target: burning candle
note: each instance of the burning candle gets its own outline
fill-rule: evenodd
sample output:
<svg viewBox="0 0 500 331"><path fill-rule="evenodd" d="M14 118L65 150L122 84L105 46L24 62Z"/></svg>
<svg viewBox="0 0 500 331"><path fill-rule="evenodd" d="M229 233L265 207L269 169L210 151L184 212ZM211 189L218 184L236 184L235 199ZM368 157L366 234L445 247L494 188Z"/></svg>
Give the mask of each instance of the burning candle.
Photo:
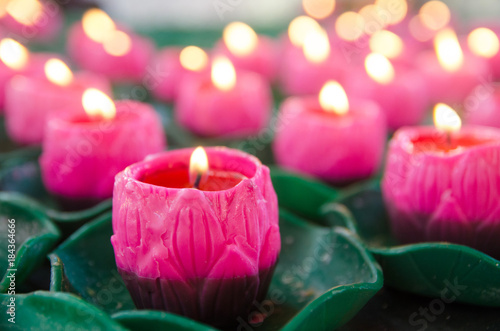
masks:
<svg viewBox="0 0 500 331"><path fill-rule="evenodd" d="M49 115L54 116L62 110L67 111L73 111L80 108L81 98L85 88L94 87L109 92L110 88L108 81L102 77L86 72L81 72L74 75L65 63L59 59L51 58L45 62L44 69L45 73L44 77L28 76L16 76L10 80L5 89L5 111L7 132L12 140L20 144L38 144L42 142L44 127Z"/></svg>
<svg viewBox="0 0 500 331"><path fill-rule="evenodd" d="M113 235L111 239L114 248L117 266L135 303L138 308L165 310L220 327L235 326L238 317L246 316L254 302L261 302L265 297L280 250L277 198L269 176L269 169L256 158L243 152L223 147L215 147L204 150L183 149L161 153L129 166L116 177L113 195ZM194 187L194 181L189 178L201 177L198 188Z"/></svg>
<svg viewBox="0 0 500 331"><path fill-rule="evenodd" d="M341 76L342 72L338 65L339 58L332 54L329 38L325 30L315 21L311 18L299 17L290 22L288 33L289 41L285 42L280 71L280 82L284 92L290 95L317 94L326 81Z"/></svg>
<svg viewBox="0 0 500 331"><path fill-rule="evenodd" d="M500 79L500 43L498 35L490 29L482 27L472 30L468 36L468 45L471 52L478 56L486 59L490 65L494 80Z"/></svg>
<svg viewBox="0 0 500 331"><path fill-rule="evenodd" d="M274 42L269 38L256 34L254 30L246 24L241 22L233 22L226 26L223 32L223 40L216 45L214 52L215 55L223 55L229 58L236 68L248 71L252 71L257 73L269 80L274 80L277 74L279 61L277 48Z"/></svg>
<svg viewBox="0 0 500 331"><path fill-rule="evenodd" d="M174 48L167 48L161 51L156 57L152 66L158 71L165 74L152 82L152 93L159 99L163 101L171 101L177 98L180 82L187 76L195 76L207 72L209 60L208 56L204 50L195 46L187 46L181 50Z"/></svg>
<svg viewBox="0 0 500 331"><path fill-rule="evenodd" d="M344 184L368 177L374 174L379 168L384 150L386 135L386 119L378 105L372 102L361 100L348 100L343 88L337 82L329 81L322 89L318 98L308 97L292 97L286 100L281 107L280 112L281 125L277 127L273 148L276 161L280 166L311 175L336 184Z"/></svg>
<svg viewBox="0 0 500 331"><path fill-rule="evenodd" d="M454 31L448 28L437 33L434 42L437 58L434 54L427 52L423 53L417 60L417 66L424 74L426 78L431 100L433 102L461 103L465 98L477 85L489 79L488 72L488 67L485 61L469 54L463 52L456 35Z"/></svg>
<svg viewBox="0 0 500 331"><path fill-rule="evenodd" d="M81 22L78 22L72 26L68 35L68 52L72 59L82 68L102 74L114 80L121 80L140 81L146 73L146 69L152 58L154 50L154 44L149 40L127 31L123 27L118 27L108 15L99 9L94 8L88 10L84 15Z"/></svg>
<svg viewBox="0 0 500 331"><path fill-rule="evenodd" d="M259 133L269 123L272 107L272 101L269 83L256 73L240 71L236 72L235 68L227 58L220 56L213 60L211 71L211 78L207 75L187 77L181 82L176 106L175 115L179 123L196 134L203 136L243 137Z"/></svg>
<svg viewBox="0 0 500 331"><path fill-rule="evenodd" d="M43 152L40 159L41 172L43 181L47 189L55 195L67 199L74 199L82 201L94 202L111 197L115 175L129 165L142 159L149 154L156 153L165 148L165 136L160 120L152 107L146 104L129 100L119 101L115 104L112 100L101 91L92 88L86 90L81 98L78 112L72 111L52 119L48 122L42 148Z"/></svg>
<svg viewBox="0 0 500 331"><path fill-rule="evenodd" d="M381 108L386 115L388 126L391 130L395 130L401 126L418 124L424 119L429 102L428 91L426 85L426 81L418 71L404 64L394 65L384 56L378 53L370 53L365 60L365 69L351 70L349 75L345 77L346 90L350 95L375 101L379 104Z"/></svg>
<svg viewBox="0 0 500 331"><path fill-rule="evenodd" d="M62 9L54 2L50 1L28 0L8 0L2 2L0 9L0 23L10 31L22 39L33 39L41 41L47 41L55 38L62 28L63 22Z"/></svg>
<svg viewBox="0 0 500 331"><path fill-rule="evenodd" d="M383 195L390 215L392 230L397 239L402 243L411 243L425 241L444 241L471 246L495 257L500 258L500 246L497 239L500 234L500 211L498 204L500 181L500 130L478 126L461 127L461 120L452 108L444 104L438 104L435 108L435 127L409 127L398 130L391 141L382 186Z"/></svg>

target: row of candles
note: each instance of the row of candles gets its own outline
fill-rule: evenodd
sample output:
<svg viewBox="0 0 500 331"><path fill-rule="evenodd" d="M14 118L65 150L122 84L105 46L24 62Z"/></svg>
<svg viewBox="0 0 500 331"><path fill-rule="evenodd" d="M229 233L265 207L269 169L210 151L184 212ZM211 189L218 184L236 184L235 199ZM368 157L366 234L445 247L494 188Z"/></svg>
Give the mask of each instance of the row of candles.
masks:
<svg viewBox="0 0 500 331"><path fill-rule="evenodd" d="M8 133L19 144L44 144L40 161L44 182L51 193L68 198L101 200L113 195L113 243L118 267L138 307L170 310L219 326L233 322L256 300L263 299L280 250L276 196L269 177L269 169L251 155L225 148L190 149L165 152L165 135L158 116L150 105L131 100L113 101L109 96L109 80L142 80L149 65L169 75L150 88L157 99L174 103L176 122L198 135L240 138L257 134L267 126L272 115L271 83L277 83L289 97L281 104L278 116L283 119L275 130L273 148L276 162L283 167L314 176L333 184L346 185L375 175L383 162L388 131L397 130L389 146L382 188L395 236L403 243L434 240L467 244L499 258L500 248L495 239L500 233L500 211L495 200L500 196L500 129L471 125L464 126L453 106L461 104L480 86L500 77L499 36L492 30L481 27L470 32L466 45L449 26L444 3L432 0L422 7L417 21L392 14L390 23L370 35L355 25L377 13L377 7L365 7L359 12L345 12L336 19L332 32L309 16L300 16L290 23L288 34L277 41L256 34L248 25L237 21L224 28L223 37L210 54L195 46L165 49L155 54L152 43L112 21L110 17L98 9L89 10L69 31L68 54L85 72L73 73L57 54L32 54L10 38L0 41L0 81ZM465 110L467 124L499 125L500 100L494 86L491 92ZM238 298L234 311L213 308L213 301L218 297ZM435 128L418 126L433 103ZM433 38L434 49L416 38ZM311 17L315 7L305 7ZM180 292L187 301L179 302Z"/></svg>

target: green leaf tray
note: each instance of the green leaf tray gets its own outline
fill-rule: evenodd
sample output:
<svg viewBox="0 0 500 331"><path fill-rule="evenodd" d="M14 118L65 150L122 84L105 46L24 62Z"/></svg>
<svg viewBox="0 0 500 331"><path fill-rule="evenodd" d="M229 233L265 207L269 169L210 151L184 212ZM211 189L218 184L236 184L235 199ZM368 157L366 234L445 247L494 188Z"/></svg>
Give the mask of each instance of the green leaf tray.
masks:
<svg viewBox="0 0 500 331"><path fill-rule="evenodd" d="M279 262L273 278L265 308L255 306L256 313L260 309L267 309L268 316L260 326L251 325L256 330L306 330L313 326L319 330L331 330L342 325L355 315L382 286L382 272L373 258L349 231L342 227L330 228L318 226L282 209L280 213L280 227L283 244ZM77 294L90 303L110 314L114 314L113 318L132 330L153 329L169 326L185 330L210 330L210 326L204 326L182 317L162 312L135 310L133 303L116 269L113 250L110 241L112 231L110 213L101 216L81 228L51 253L52 272L51 291L69 291ZM244 326L250 327L250 321L244 321Z"/></svg>
<svg viewBox="0 0 500 331"><path fill-rule="evenodd" d="M500 307L500 262L486 254L466 246L440 242L434 242L405 245L398 245L390 231L388 217L381 194L378 179L339 190L312 179L300 176L275 168L271 173L279 197L286 197L280 201L280 206L300 215L308 214L317 219L326 227L335 224L345 226L358 235L368 250L374 255L384 271L385 284L402 291L437 298L453 298L453 301L477 305ZM303 201L315 201L315 205ZM312 206L311 210L305 207Z"/></svg>

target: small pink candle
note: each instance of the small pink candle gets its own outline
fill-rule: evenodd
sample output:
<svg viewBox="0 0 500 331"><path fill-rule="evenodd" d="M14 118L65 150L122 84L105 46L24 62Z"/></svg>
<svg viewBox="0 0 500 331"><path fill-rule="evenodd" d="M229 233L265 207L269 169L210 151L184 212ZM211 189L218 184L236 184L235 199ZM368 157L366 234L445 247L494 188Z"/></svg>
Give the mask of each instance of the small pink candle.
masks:
<svg viewBox="0 0 500 331"><path fill-rule="evenodd" d="M168 102L176 99L179 91L180 82L189 76L196 76L208 72L208 57L204 50L195 46L188 46L181 50L176 48L167 48L161 51L157 54L153 63L153 68L159 72L164 74L152 83L152 92L157 99Z"/></svg>
<svg viewBox="0 0 500 331"><path fill-rule="evenodd" d="M344 91L338 83L331 81L326 84L321 91L319 99L311 97L292 97L286 100L281 107L279 114L282 125L277 128L273 148L276 161L280 166L311 175L336 184L344 184L369 177L377 171L380 165L384 150L386 135L386 118L376 103L367 101L355 100L348 101Z"/></svg>
<svg viewBox="0 0 500 331"><path fill-rule="evenodd" d="M13 34L17 35L20 39L42 41L46 42L52 40L60 33L63 23L62 9L54 1L44 1L34 0L30 1L16 0L12 0L7 3L2 4L5 13L0 19L0 24Z"/></svg>
<svg viewBox="0 0 500 331"><path fill-rule="evenodd" d="M214 55L223 55L229 58L236 68L260 74L268 80L271 81L275 79L277 75L279 62L277 46L274 41L269 38L257 35L253 29L245 23L239 22L232 22L223 30L223 40L218 43L214 50Z"/></svg>
<svg viewBox="0 0 500 331"><path fill-rule="evenodd" d="M484 58L489 64L493 80L500 80L500 43L499 39L500 33L500 28L498 27L494 30L482 27L475 29L468 35L468 46L472 53L481 58Z"/></svg>
<svg viewBox="0 0 500 331"><path fill-rule="evenodd" d="M62 111L70 111L81 108L81 98L85 89L92 87L108 92L110 91L109 82L102 77L86 72L73 74L69 68L59 59L52 58L45 62L45 77L28 76L17 76L10 80L5 89L5 106L6 128L10 138L18 144L38 144L42 142L45 124L49 115L53 116Z"/></svg>
<svg viewBox="0 0 500 331"><path fill-rule="evenodd" d="M146 73L147 67L151 61L154 51L154 44L149 40L127 31L122 28L117 28L115 24L105 13L98 9L90 9L84 15L82 22L75 23L70 29L68 36L68 52L71 58L82 68L102 74L114 80L136 81L140 81Z"/></svg>
<svg viewBox="0 0 500 331"><path fill-rule="evenodd" d="M149 154L156 153L164 149L166 144L163 130L160 120L152 107L146 104L130 100L119 101L115 104L103 93L94 89L88 89L81 100L88 116L82 109L82 104L78 109L78 113L69 111L67 116L61 116L53 119L48 122L42 148L43 152L40 158L40 163L43 182L48 190L55 195L65 198L90 201L97 201L111 197L115 175L129 165L142 159Z"/></svg>
<svg viewBox="0 0 500 331"><path fill-rule="evenodd" d="M37 53L29 53L27 49L16 41L9 38L5 38L0 41L0 113L3 112L5 103L5 89L11 78L18 74L22 75L39 77L44 75L44 68L46 61L55 56L54 54Z"/></svg>
<svg viewBox="0 0 500 331"><path fill-rule="evenodd" d="M480 86L469 95L465 100L464 105L465 109L464 116L464 121L469 125L482 125L500 128L500 88L492 86Z"/></svg>
<svg viewBox="0 0 500 331"><path fill-rule="evenodd" d="M460 129L460 118L447 105L439 104L435 111L435 120L438 130L432 127L410 127L399 129L391 140L382 187L382 191L390 216L392 230L397 239L402 243L410 243L426 241L444 241L471 246L495 257L500 258L500 247L498 239L500 235L500 209L498 205L500 181L500 130L478 126L471 126Z"/></svg>
<svg viewBox="0 0 500 331"><path fill-rule="evenodd" d="M176 119L182 125L198 135L207 136L229 137L233 138L254 135L260 132L268 123L271 115L272 105L272 98L269 83L259 75L251 72L240 71L236 72L230 61L224 57L218 57L213 60L211 78L207 75L186 78L180 87L175 112Z"/></svg>
<svg viewBox="0 0 500 331"><path fill-rule="evenodd" d="M370 53L365 60L365 69L360 68L351 70L345 78L345 85L347 93L352 96L366 99L370 99L377 102L386 116L389 129L395 130L402 126L419 124L424 119L429 103L429 98L425 80L421 74L415 69L402 64L398 65L394 65L385 57L381 54L377 53Z"/></svg>
<svg viewBox="0 0 500 331"><path fill-rule="evenodd" d="M427 52L421 53L417 60L416 65L426 77L430 98L432 103L442 102L451 103L461 103L470 92L478 85L489 80L488 69L487 63L483 60L462 51L455 33L449 29L445 29L437 34L435 40L436 49L438 57L433 52Z"/></svg>
<svg viewBox="0 0 500 331"><path fill-rule="evenodd" d="M206 156L202 149L184 149L171 151L152 156L128 167L116 177L113 195L113 235L111 239L114 248L117 266L138 308L165 310L220 327L235 326L238 317L247 316L253 303L264 300L280 250L280 241L277 198L269 176L269 169L256 158L240 151L222 147L206 148Z"/></svg>

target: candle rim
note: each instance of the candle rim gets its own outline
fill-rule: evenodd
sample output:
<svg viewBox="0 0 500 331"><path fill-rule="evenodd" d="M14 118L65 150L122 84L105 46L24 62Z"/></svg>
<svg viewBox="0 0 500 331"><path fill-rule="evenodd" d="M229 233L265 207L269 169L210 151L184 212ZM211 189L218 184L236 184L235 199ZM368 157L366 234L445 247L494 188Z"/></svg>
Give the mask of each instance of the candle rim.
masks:
<svg viewBox="0 0 500 331"><path fill-rule="evenodd" d="M162 165L160 172L170 169L181 169L185 167L189 170L189 160L194 148L181 148L183 149L170 150L147 156L144 160L130 165L121 172L120 175L133 182L145 188L149 186L153 186L159 189L178 192L190 188L176 188L168 187L147 183L143 181L146 171L152 168L151 163L156 162L155 166ZM250 176L238 170L221 168L212 164L209 167L214 170L225 170L239 173L245 177L239 183L234 186L224 190L208 191L199 191L206 195L217 194L220 192L228 192L234 190L243 185L255 180L264 169L268 169L257 157L242 151L222 146L204 147L210 162L211 155L218 154L221 156L225 155L229 157L244 160L253 167ZM168 159L174 159L181 166L175 166L170 168L166 167ZM181 162L174 158L181 157ZM151 173L157 173L155 170Z"/></svg>

